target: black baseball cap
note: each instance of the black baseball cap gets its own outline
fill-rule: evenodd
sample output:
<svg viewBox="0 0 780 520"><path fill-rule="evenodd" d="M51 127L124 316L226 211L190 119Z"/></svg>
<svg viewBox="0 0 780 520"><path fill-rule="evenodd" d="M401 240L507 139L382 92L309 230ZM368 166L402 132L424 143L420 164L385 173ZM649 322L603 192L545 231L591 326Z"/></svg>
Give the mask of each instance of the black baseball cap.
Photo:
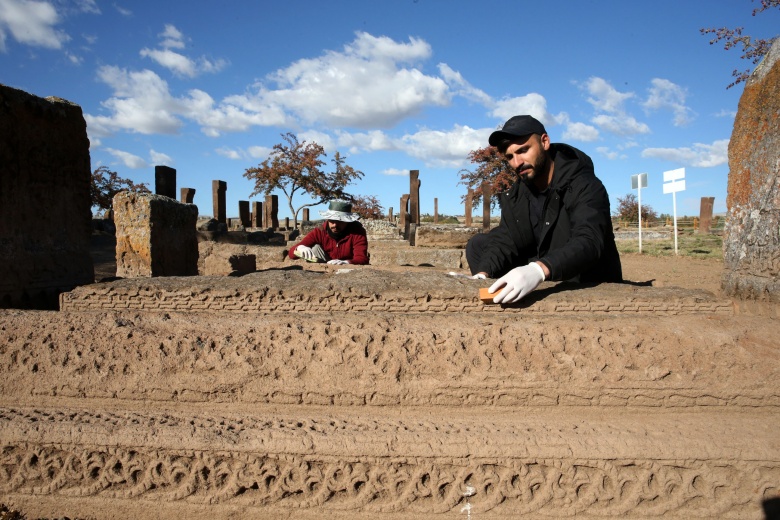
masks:
<svg viewBox="0 0 780 520"><path fill-rule="evenodd" d="M489 144L494 147L502 140L525 136L531 134L537 134L541 135L546 133L544 126L536 119L529 115L518 115L510 118L506 122L501 130L494 131L489 138Z"/></svg>

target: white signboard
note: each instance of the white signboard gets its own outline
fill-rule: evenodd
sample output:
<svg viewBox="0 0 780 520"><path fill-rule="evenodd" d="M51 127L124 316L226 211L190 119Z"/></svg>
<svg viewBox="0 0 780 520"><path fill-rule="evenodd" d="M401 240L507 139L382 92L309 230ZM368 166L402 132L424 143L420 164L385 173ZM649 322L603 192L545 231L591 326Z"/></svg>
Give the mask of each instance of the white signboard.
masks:
<svg viewBox="0 0 780 520"><path fill-rule="evenodd" d="M663 193L665 194L672 193L673 197L674 236L675 255L678 253L677 226L676 205L676 192L685 190L685 179L684 181L685 171L684 167L679 169L664 172L664 178Z"/></svg>
<svg viewBox="0 0 780 520"><path fill-rule="evenodd" d="M641 189L647 187L647 173L639 173L641 174L632 175L631 179L632 183L632 189L638 190L638 227L639 249L639 253L642 254L642 221L641 198Z"/></svg>
<svg viewBox="0 0 780 520"><path fill-rule="evenodd" d="M679 169L664 172L663 194L674 193L685 190L685 179L684 181L685 171L684 167Z"/></svg>
<svg viewBox="0 0 780 520"><path fill-rule="evenodd" d="M641 174L632 175L631 178L632 185L632 189L638 189L647 187L647 173L639 173Z"/></svg>

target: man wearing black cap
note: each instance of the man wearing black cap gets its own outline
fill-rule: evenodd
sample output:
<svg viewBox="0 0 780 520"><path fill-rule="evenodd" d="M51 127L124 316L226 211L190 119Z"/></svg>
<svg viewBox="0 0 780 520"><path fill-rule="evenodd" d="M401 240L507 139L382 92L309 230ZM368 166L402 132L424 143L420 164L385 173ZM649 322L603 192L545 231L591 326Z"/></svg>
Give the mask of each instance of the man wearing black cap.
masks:
<svg viewBox="0 0 780 520"><path fill-rule="evenodd" d="M509 118L501 130L493 132L489 138L489 144L497 148L517 174L518 179L508 191L500 195L501 219L499 226L487 234L477 234L467 243L466 256L474 278L498 278L488 290L492 293L501 290L493 299L494 303L512 303L520 300L545 280L566 280L590 283L622 281L622 270L612 228L608 195L602 183L595 175L592 161L586 154L566 144L552 143L543 125L529 114Z"/></svg>

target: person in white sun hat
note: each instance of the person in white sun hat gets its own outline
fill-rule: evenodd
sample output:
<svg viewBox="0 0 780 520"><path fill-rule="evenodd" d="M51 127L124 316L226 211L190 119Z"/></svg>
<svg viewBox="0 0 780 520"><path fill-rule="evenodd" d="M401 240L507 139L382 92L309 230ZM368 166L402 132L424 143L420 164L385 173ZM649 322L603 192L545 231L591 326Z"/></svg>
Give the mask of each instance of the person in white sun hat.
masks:
<svg viewBox="0 0 780 520"><path fill-rule="evenodd" d="M359 220L360 216L352 211L352 204L344 200L331 200L327 211L318 212L325 220L322 226L314 229L305 235L302 241L289 250L288 257L294 259L300 258L310 262L320 262L337 265L342 264L352 264L365 265L369 263L368 245L366 232Z"/></svg>

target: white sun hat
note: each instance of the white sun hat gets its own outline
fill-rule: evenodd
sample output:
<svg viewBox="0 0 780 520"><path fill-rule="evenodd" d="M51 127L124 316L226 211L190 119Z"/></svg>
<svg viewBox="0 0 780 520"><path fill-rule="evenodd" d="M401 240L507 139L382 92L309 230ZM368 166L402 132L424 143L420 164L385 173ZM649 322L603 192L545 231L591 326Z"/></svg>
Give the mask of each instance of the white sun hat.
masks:
<svg viewBox="0 0 780 520"><path fill-rule="evenodd" d="M352 205L350 202L343 200L333 200L330 201L328 210L319 212L322 217L327 220L332 220L346 222L354 222L360 219L359 215L355 213L352 213Z"/></svg>

